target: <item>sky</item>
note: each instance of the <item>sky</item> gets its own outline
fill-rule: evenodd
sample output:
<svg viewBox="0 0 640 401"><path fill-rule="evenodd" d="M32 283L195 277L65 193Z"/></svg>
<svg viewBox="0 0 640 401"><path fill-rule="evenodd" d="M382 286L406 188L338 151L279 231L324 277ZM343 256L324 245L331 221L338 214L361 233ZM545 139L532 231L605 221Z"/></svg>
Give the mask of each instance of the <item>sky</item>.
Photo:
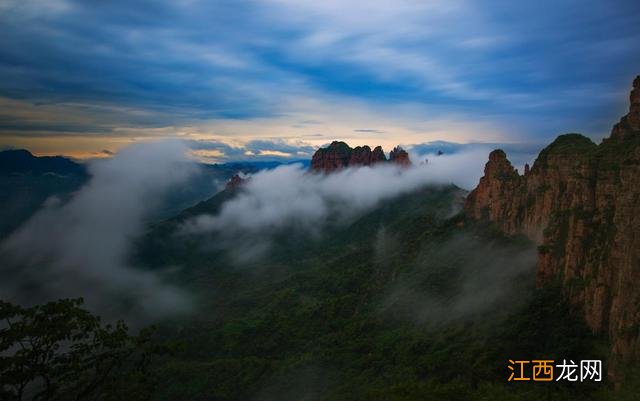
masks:
<svg viewBox="0 0 640 401"><path fill-rule="evenodd" d="M334 140L344 140L353 145L382 145L387 151L397 144L410 148L435 141L541 146L564 132L581 132L598 142L626 110L631 81L640 73L640 3L636 0L439 1L379 0L230 0L210 1L188 0L145 1L5 0L0 1L0 148L26 148L37 154L63 154L78 158L108 157L128 144L167 138L180 138L198 158L211 162L261 159L291 160L309 158L315 149Z"/></svg>

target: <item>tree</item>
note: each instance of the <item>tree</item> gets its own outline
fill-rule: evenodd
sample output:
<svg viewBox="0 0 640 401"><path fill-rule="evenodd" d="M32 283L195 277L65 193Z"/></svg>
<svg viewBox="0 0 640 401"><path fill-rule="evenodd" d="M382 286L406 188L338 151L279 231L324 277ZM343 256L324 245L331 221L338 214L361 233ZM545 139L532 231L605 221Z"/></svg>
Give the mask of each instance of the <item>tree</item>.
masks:
<svg viewBox="0 0 640 401"><path fill-rule="evenodd" d="M149 398L154 386L153 377L148 372L153 358L170 350L167 346L155 344L152 340L151 329L142 330L137 336L129 336L127 327L121 320L113 325L102 325L100 318L81 308L82 299L64 299L26 308L0 300L0 400L36 400L49 401L60 400L91 401L119 399L142 400Z"/></svg>

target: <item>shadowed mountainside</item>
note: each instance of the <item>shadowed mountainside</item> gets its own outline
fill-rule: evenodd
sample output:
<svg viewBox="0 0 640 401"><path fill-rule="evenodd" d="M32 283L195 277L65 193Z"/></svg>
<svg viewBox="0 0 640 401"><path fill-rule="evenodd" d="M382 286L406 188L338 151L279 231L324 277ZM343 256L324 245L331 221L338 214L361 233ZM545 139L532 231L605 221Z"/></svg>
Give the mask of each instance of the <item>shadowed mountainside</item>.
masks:
<svg viewBox="0 0 640 401"><path fill-rule="evenodd" d="M25 150L8 150L0 152L0 215L0 239L9 234L41 207L46 200L52 196L57 196L62 200L86 182L88 178L88 173L84 165L75 162L67 158L58 156L52 157L37 157Z"/></svg>
<svg viewBox="0 0 640 401"><path fill-rule="evenodd" d="M598 399L596 392L604 387L585 383L580 386L553 383L547 386L508 386L506 364L509 358L598 358L599 341L572 310L556 288L535 289L535 246L523 236L506 236L491 225L479 224L459 213L466 192L454 186L427 186L384 202L370 210L312 235L296 231L295 227L261 233L272 245L262 257L238 262L234 255L248 245L239 236L230 242L225 231L193 235L180 234L183 223L201 214L215 215L244 190L242 185L232 186L170 220L154 225L140 244L137 262L150 268L174 266L171 281L191 291L197 304L193 316L161 326L164 337L187 341L184 352L160 367L164 385L157 399L282 400L318 399L329 400L501 399L505 400L568 399Z"/></svg>
<svg viewBox="0 0 640 401"><path fill-rule="evenodd" d="M542 151L531 168L525 167L525 174L520 176L500 149L492 152L485 167L485 173L476 189L469 194L465 206L466 213L474 218L492 221L509 234L524 233L538 244L537 280L540 287L559 280L570 301L582 311L585 320L594 333L607 333L612 342L608 373L614 381L620 381L623 367L640 359L640 276L640 76L634 79L629 112L614 126L611 136L598 145L580 134L562 135Z"/></svg>
<svg viewBox="0 0 640 401"><path fill-rule="evenodd" d="M0 151L0 223L0 239L6 237L39 210L49 200L53 204L66 202L72 194L91 180L91 167L62 156L35 156L25 149ZM172 191L162 203L162 207L151 218L156 219L164 219L175 215L186 208L212 196L224 187L225 182L235 174L242 173L254 173L262 169L273 168L281 164L277 162L237 162L222 164L198 164L187 184ZM309 161L302 160L294 162L306 165Z"/></svg>

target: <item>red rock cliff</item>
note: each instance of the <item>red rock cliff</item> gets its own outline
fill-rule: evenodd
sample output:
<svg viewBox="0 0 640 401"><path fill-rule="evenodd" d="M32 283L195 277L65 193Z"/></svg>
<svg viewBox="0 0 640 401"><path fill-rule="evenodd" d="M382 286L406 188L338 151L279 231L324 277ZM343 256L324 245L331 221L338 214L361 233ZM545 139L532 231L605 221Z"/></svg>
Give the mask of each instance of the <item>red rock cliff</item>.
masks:
<svg viewBox="0 0 640 401"><path fill-rule="evenodd" d="M390 153L390 161L394 162L402 166L409 166L412 164L409 158L409 156L407 152L399 146L396 146Z"/></svg>
<svg viewBox="0 0 640 401"><path fill-rule="evenodd" d="M620 369L625 363L640 360L640 76L634 80L629 113L614 126L610 137L597 146L587 138L577 134L562 135L542 151L531 168L526 168L523 176L519 175L501 150L492 151L479 185L467 197L464 210L470 216L495 222L507 233L524 233L539 245L537 272L538 285L542 286L553 280L559 280L571 302L582 310L586 321L593 331L607 333L612 343L608 374L615 380L620 379Z"/></svg>
<svg viewBox="0 0 640 401"><path fill-rule="evenodd" d="M318 149L312 157L311 166L311 171L316 171L331 172L343 168L353 166L366 166L391 161L406 166L411 164L407 152L398 147L394 148L390 155L390 159L388 161L381 146L374 147L373 152L369 146L359 146L352 148L344 142L334 141L328 147Z"/></svg>

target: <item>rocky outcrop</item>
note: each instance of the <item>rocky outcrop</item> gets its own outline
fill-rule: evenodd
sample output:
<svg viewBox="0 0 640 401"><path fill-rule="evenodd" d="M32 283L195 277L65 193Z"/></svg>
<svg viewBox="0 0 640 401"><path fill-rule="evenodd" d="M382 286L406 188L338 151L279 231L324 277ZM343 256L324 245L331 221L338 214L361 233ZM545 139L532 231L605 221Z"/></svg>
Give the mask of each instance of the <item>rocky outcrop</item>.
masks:
<svg viewBox="0 0 640 401"><path fill-rule="evenodd" d="M399 146L396 146L390 153L390 161L400 165L403 166L409 166L412 164L409 158L409 156L407 152Z"/></svg>
<svg viewBox="0 0 640 401"><path fill-rule="evenodd" d="M466 203L466 210L469 215L478 219L486 219L496 222L505 232L513 234L522 232L538 243L543 241L543 231L548 224L549 218L554 211L575 207L583 201L580 197L584 195L590 181L591 160L590 153L598 147L590 140L578 134L567 134L559 137L550 145L542 151L531 169L525 168L526 174L521 177L508 160L506 154L501 150L492 151L482 177L476 189L469 194Z"/></svg>
<svg viewBox="0 0 640 401"><path fill-rule="evenodd" d="M387 161L386 157L381 147L377 146L372 152L369 146L365 145L366 146L358 146L352 150L351 156L347 165L350 166L359 165L363 165L367 166L373 164Z"/></svg>
<svg viewBox="0 0 640 401"><path fill-rule="evenodd" d="M630 110L628 114L622 117L620 121L613 128L611 136L612 139L623 139L626 137L631 137L640 135L640 76L637 76L633 83L633 88L630 94Z"/></svg>
<svg viewBox="0 0 640 401"><path fill-rule="evenodd" d="M358 166L367 166L391 161L406 166L411 164L407 152L398 147L394 148L390 155L390 160L387 159L381 146L377 146L372 150L368 145L352 148L344 142L338 141L334 141L328 147L318 149L312 157L311 166L311 171L319 171L327 173L347 167Z"/></svg>
<svg viewBox="0 0 640 401"><path fill-rule="evenodd" d="M338 141L334 141L326 148L320 148L313 155L311 163L311 170L329 172L343 168L349 165L353 151L345 142Z"/></svg>
<svg viewBox="0 0 640 401"><path fill-rule="evenodd" d="M611 137L596 145L586 137L576 134L562 135L541 152L531 168L525 165L525 175L519 175L501 150L492 151L479 184L466 199L465 210L468 215L477 219L492 221L509 234L523 233L538 244L537 282L540 287L552 281L559 281L570 301L581 310L587 323L595 333L607 333L612 343L608 374L615 382L621 378L621 367L630 361L640 361L640 235L640 77L634 81L629 113L612 129Z"/></svg>
<svg viewBox="0 0 640 401"><path fill-rule="evenodd" d="M225 186L226 191L227 190L234 190L238 188L244 184L248 179L249 178L244 178L242 177L238 174L234 174L227 182Z"/></svg>

